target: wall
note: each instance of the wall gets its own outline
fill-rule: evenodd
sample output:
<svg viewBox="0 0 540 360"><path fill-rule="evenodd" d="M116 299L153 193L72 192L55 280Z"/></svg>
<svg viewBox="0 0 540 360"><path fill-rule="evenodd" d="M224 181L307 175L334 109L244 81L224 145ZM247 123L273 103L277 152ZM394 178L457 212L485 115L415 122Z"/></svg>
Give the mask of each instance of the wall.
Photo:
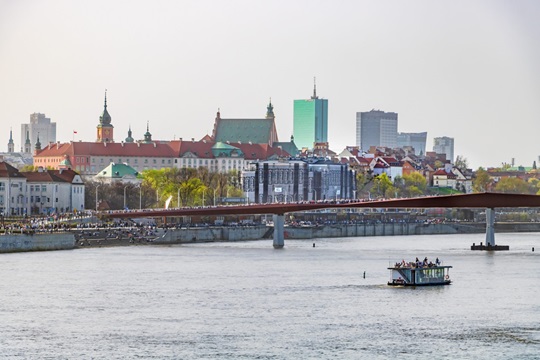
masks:
<svg viewBox="0 0 540 360"><path fill-rule="evenodd" d="M75 247L75 236L71 233L44 233L42 234L27 235L25 234L18 234L0 235L0 253L34 251L63 250L72 249Z"/></svg>

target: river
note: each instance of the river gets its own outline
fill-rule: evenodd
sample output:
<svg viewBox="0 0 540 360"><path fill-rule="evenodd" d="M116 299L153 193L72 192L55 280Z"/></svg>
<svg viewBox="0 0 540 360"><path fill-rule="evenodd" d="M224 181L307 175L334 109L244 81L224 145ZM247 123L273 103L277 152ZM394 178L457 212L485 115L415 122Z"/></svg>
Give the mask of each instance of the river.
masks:
<svg viewBox="0 0 540 360"><path fill-rule="evenodd" d="M540 235L536 233L496 234L496 244L510 245L510 251L492 253L469 250L470 244L485 241L485 235L392 236L305 240L286 240L284 250L274 250L271 240L178 245L96 248L61 251L0 254L0 358L5 359L413 359L423 358L454 359L540 359ZM438 257L451 268L452 285L426 288L395 288L387 286L389 262L427 257L432 260Z"/></svg>

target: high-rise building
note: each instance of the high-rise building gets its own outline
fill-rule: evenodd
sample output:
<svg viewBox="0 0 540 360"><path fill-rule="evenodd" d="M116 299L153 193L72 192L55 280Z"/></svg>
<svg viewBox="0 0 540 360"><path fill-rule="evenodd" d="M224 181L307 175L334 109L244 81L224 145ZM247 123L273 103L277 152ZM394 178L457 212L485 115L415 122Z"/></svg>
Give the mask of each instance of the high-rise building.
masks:
<svg viewBox="0 0 540 360"><path fill-rule="evenodd" d="M386 112L378 110L372 110L368 112L356 112L356 145L364 150L368 150L370 146L382 146L392 148L397 147L397 138L398 114L393 112Z"/></svg>
<svg viewBox="0 0 540 360"><path fill-rule="evenodd" d="M419 133L398 133L397 138L397 146L401 148L409 146L413 148L415 155L425 155L426 151L426 146L427 132L423 132Z"/></svg>
<svg viewBox="0 0 540 360"><path fill-rule="evenodd" d="M30 115L30 124L21 124L21 147L25 144L35 144L39 135L40 140L43 144L54 143L56 142L56 123L51 121L51 119L46 117L45 114L38 113L34 113ZM32 148L25 145L24 150L25 153L30 153Z"/></svg>
<svg viewBox="0 0 540 360"><path fill-rule="evenodd" d="M434 140L433 151L438 154L446 154L446 159L452 161L450 162L454 163L454 138L446 137L435 137Z"/></svg>
<svg viewBox="0 0 540 360"><path fill-rule="evenodd" d="M304 148L313 149L315 143L328 143L328 99L319 99L316 93L316 85L314 84L313 96L309 99L303 100L294 100L294 111L293 134L296 146L300 149Z"/></svg>

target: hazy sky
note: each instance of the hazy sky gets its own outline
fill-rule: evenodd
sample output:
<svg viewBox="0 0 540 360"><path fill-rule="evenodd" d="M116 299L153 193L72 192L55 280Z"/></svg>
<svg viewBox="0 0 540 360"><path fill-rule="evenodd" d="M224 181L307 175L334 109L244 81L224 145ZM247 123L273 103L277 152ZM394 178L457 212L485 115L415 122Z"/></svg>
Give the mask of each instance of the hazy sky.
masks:
<svg viewBox="0 0 540 360"><path fill-rule="evenodd" d="M338 152L348 145L355 145L355 112L377 109L399 113L398 132L428 132L427 150L432 150L433 137L448 136L455 138L455 155L465 156L473 168L498 166L515 158L515 165L531 166L540 154L540 1L469 1L315 1L217 1L99 1L50 0L44 1L0 0L0 150L7 150L9 127L13 127L16 149L20 148L20 124L29 122L29 115L34 112L44 113L57 123L57 140L70 142L76 129L75 140L94 141L106 89L116 142L125 139L130 124L136 139L142 138L148 121L154 139L199 138L211 133L216 112L219 107L223 118L263 118L271 97L280 141L286 141L293 133L293 100L311 97L315 76L318 96L329 100L329 140L331 149Z"/></svg>

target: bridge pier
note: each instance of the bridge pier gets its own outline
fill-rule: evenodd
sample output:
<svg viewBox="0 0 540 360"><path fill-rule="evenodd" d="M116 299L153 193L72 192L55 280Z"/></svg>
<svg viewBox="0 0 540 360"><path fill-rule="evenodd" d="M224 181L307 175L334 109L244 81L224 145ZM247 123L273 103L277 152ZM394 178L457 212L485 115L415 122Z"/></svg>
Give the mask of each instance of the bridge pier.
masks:
<svg viewBox="0 0 540 360"><path fill-rule="evenodd" d="M484 246L481 242L480 245L473 244L471 247L471 250L488 250L492 251L505 250L509 250L509 246L505 245L495 245L495 230L494 226L495 220L495 213L494 208L486 208L486 241Z"/></svg>
<svg viewBox="0 0 540 360"><path fill-rule="evenodd" d="M489 246L495 246L494 227L495 213L493 208L486 208L486 245Z"/></svg>
<svg viewBox="0 0 540 360"><path fill-rule="evenodd" d="M273 234L273 247L276 249L282 249L284 246L284 215L282 214L273 214L274 231Z"/></svg>

